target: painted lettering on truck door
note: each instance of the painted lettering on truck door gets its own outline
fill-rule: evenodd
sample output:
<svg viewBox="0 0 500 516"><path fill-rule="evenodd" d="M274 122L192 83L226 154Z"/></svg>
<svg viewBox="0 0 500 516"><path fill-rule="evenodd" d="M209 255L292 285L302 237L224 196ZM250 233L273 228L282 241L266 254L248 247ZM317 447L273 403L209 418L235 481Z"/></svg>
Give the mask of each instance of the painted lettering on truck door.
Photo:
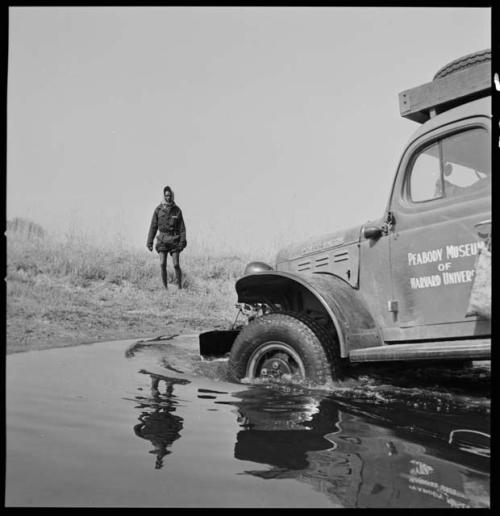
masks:
<svg viewBox="0 0 500 516"><path fill-rule="evenodd" d="M398 326L406 330L406 338L436 338L485 333L489 332L489 325L465 317L473 278L475 261L480 248L483 244L474 225L491 217L491 146L486 117L475 121L469 120L466 126L458 125L435 131L411 146L402 162L395 186L391 207L395 221L390 237L391 274L394 296L398 303ZM428 326L427 331L422 333L422 326Z"/></svg>

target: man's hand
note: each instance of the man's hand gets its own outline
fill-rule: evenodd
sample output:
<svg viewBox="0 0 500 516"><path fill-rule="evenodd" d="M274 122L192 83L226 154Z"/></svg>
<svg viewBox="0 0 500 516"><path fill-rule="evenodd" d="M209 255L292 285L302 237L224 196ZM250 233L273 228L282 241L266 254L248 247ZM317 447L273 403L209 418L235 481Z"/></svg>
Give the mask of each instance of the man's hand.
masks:
<svg viewBox="0 0 500 516"><path fill-rule="evenodd" d="M147 244L146 246L149 251L152 252L153 248L153 244Z"/></svg>

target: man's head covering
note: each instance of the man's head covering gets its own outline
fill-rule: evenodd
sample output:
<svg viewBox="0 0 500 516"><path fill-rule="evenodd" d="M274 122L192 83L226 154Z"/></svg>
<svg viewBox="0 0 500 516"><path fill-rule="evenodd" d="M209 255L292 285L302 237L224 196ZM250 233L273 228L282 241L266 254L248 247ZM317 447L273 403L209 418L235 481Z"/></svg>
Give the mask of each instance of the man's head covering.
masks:
<svg viewBox="0 0 500 516"><path fill-rule="evenodd" d="M163 190L163 195L165 195L165 192L169 191L171 193L172 199L172 203L174 200L174 193L170 186L165 186Z"/></svg>

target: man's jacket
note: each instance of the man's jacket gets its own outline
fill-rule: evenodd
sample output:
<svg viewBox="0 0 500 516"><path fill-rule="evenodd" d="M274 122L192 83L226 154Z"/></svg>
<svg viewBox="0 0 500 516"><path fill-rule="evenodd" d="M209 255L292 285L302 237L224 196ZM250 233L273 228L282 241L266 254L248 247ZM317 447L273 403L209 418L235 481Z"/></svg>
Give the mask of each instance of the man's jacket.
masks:
<svg viewBox="0 0 500 516"><path fill-rule="evenodd" d="M158 231L156 246L156 251L182 251L186 246L186 230L181 209L174 203L168 205L162 202L155 210L153 214L147 240L147 245L152 246L155 237Z"/></svg>

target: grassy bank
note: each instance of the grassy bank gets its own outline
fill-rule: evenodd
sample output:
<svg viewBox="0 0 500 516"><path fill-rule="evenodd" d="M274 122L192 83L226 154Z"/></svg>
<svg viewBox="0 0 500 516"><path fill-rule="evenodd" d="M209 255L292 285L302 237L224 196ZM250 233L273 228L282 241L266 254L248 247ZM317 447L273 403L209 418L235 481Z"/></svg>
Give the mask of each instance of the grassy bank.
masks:
<svg viewBox="0 0 500 516"><path fill-rule="evenodd" d="M179 291L173 283L173 271L170 260L168 266L169 279L172 283L167 292L161 284L157 254L138 249L128 249L118 242L104 248L75 237L56 238L35 230L28 224L10 227L7 232L7 353L127 338L147 338L185 333L196 333L204 330L230 327L236 314L234 282L242 273L249 256L230 256L203 254L187 248L180 257L184 275L184 289Z"/></svg>

